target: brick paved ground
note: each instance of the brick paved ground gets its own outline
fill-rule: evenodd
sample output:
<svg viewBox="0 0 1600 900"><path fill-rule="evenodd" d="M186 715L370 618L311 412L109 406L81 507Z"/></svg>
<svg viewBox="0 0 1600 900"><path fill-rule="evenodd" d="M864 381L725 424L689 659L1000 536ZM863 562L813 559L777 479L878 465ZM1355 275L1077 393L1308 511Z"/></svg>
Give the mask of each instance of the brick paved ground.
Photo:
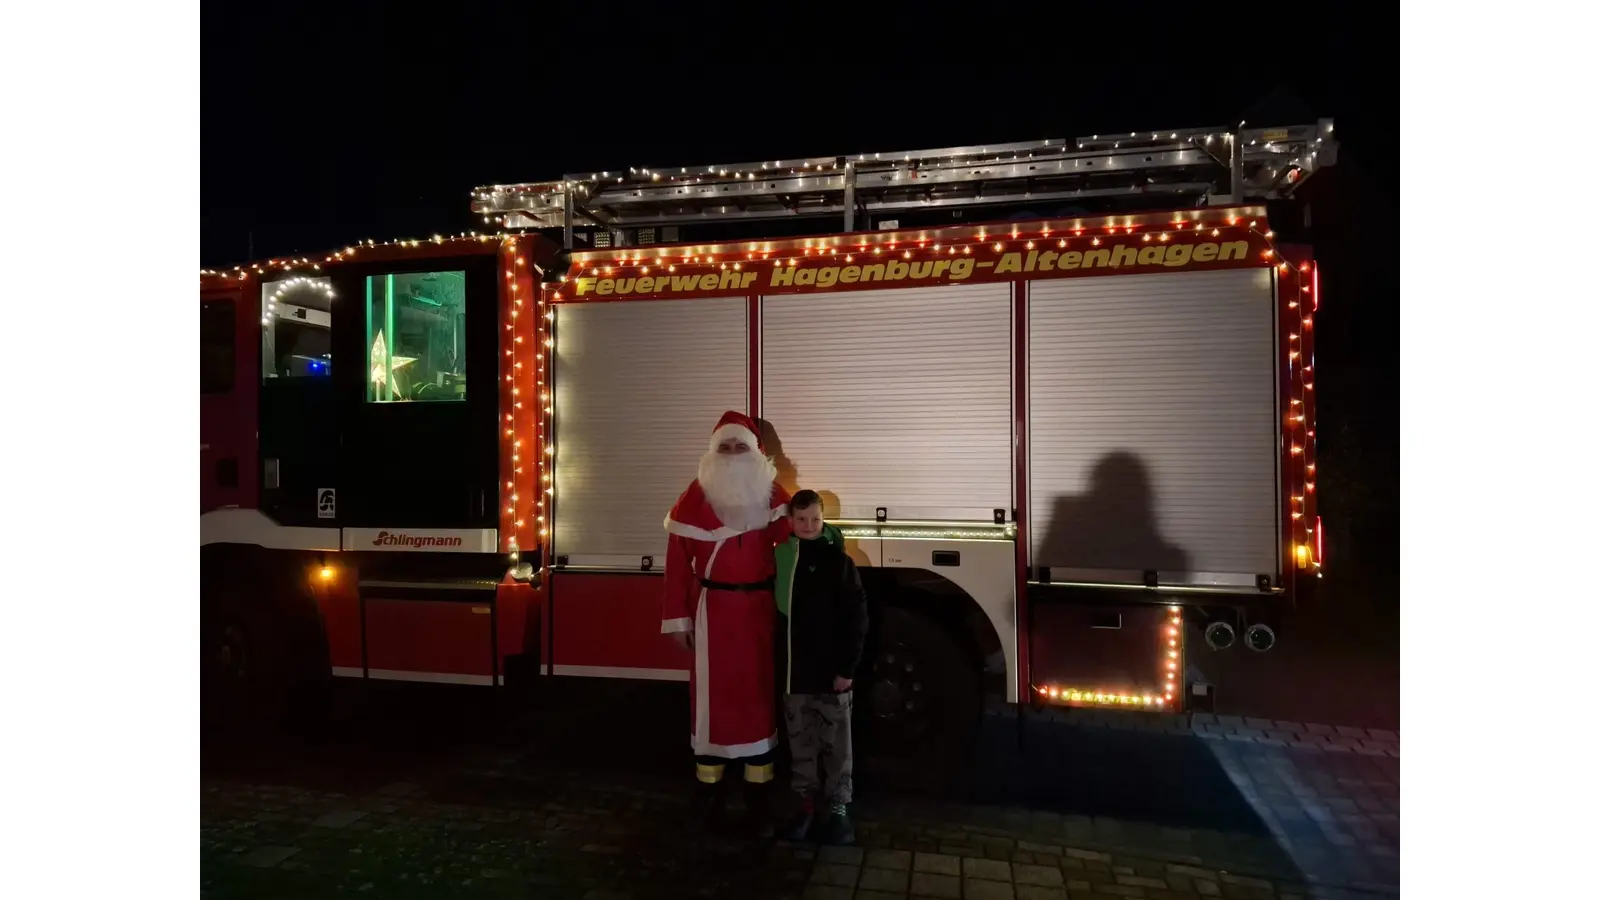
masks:
<svg viewBox="0 0 1600 900"><path fill-rule="evenodd" d="M506 712L481 710L450 696L443 704L419 705L411 696L316 739L275 739L221 752L208 745L201 797L202 880L204 897L506 897L957 898L1025 900L1368 897L1394 894L1398 881L1398 738L1393 734L1272 722L1024 713L1025 737L1019 748L1017 720L997 710L988 715L972 760L955 777L901 789L892 773L865 772L857 814L861 848L833 849L682 836L686 761L671 739L681 703L658 686L586 687L557 704L512 712L517 727L487 726Z"/></svg>

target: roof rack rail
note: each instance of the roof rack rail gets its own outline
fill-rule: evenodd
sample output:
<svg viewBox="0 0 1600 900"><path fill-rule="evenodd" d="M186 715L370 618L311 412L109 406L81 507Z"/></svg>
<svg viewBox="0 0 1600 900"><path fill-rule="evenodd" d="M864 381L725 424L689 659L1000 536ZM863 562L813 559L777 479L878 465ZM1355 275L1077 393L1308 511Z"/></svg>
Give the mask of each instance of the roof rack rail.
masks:
<svg viewBox="0 0 1600 900"><path fill-rule="evenodd" d="M649 168L569 174L558 180L479 187L472 192L472 211L509 228L562 228L565 248L572 249L575 228L592 227L602 232L696 223L842 217L845 231L854 231L857 218L895 212L1058 202L1133 202L1144 207L1216 206L1287 197L1319 170L1337 161L1332 119L1322 119L1313 125L1267 128L1196 128L909 151L881 152L711 165Z"/></svg>

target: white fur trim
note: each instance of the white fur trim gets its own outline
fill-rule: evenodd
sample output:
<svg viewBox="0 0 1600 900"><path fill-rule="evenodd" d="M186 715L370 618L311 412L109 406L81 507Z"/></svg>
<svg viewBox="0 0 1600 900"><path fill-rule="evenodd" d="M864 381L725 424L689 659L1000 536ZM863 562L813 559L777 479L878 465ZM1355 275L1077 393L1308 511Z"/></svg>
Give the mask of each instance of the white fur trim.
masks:
<svg viewBox="0 0 1600 900"><path fill-rule="evenodd" d="M697 540L713 542L723 540L745 533L735 528L724 526L714 531L710 531L672 520L669 515L664 521L664 529L670 534Z"/></svg>
<svg viewBox="0 0 1600 900"><path fill-rule="evenodd" d="M670 634L690 631L693 627L693 619L689 617L682 617L671 619L663 620L661 628L661 634Z"/></svg>
<svg viewBox="0 0 1600 900"><path fill-rule="evenodd" d="M724 526L713 531L703 529L673 520L669 514L663 521L664 530L672 535L710 542L719 541L753 531L763 530L759 528L747 529L743 531L729 526ZM774 522L789 514L789 504L781 504L770 511L768 523Z"/></svg>
<svg viewBox="0 0 1600 900"><path fill-rule="evenodd" d="M728 423L714 430L709 446L710 451L715 451L721 442L731 438L745 442L752 452L759 452L759 441L756 435L744 426L734 423Z"/></svg>
<svg viewBox="0 0 1600 900"><path fill-rule="evenodd" d="M692 680L695 692L695 718L692 745L698 754L708 756L700 748L710 746L709 736L710 730L709 651L709 630L707 620L708 612L706 604L708 589L702 585L699 595L694 623L694 676ZM709 578L713 570L714 562L724 542L718 540L707 560L705 578Z"/></svg>
<svg viewBox="0 0 1600 900"><path fill-rule="evenodd" d="M732 759L740 759L759 755L772 750L777 746L777 735L776 730L771 736L765 739L745 744L737 745L697 744L691 735L691 742L694 752L698 755Z"/></svg>

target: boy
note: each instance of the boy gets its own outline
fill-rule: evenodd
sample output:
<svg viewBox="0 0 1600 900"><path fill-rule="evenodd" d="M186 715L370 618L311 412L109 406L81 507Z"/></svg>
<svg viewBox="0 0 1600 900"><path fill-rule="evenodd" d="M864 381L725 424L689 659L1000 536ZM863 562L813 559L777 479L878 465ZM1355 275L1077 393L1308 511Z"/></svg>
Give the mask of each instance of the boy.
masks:
<svg viewBox="0 0 1600 900"><path fill-rule="evenodd" d="M792 762L792 788L801 797L801 807L786 831L789 840L806 841L816 820L822 820L820 839L831 844L853 844L855 837L847 812L852 798L851 714L853 677L860 661L868 625L868 614L858 570L845 552L841 531L823 521L821 499L815 491L801 490L789 500L793 535L776 547L776 601L781 618L779 638L785 641L784 710ZM819 787L824 808L817 810Z"/></svg>

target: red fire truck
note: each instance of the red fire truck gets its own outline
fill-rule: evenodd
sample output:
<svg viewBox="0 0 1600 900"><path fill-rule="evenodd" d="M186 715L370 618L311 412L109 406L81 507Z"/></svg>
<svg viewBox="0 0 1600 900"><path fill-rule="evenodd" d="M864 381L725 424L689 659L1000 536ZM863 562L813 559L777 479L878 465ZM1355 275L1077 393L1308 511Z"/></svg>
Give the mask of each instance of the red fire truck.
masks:
<svg viewBox="0 0 1600 900"><path fill-rule="evenodd" d="M712 423L730 408L758 418L785 487L817 489L863 570L875 623L862 676L869 730L920 743L962 726L987 688L1008 702L1179 711L1206 690L1185 662L1185 639L1269 650L1279 610L1318 577L1323 558L1316 500L1313 339L1319 284L1295 190L1336 155L1329 120L1314 125L1252 130L1207 129L729 165L605 171L474 191L473 208L495 232L352 245L333 252L202 273L202 609L206 695L230 710L277 704L332 677L503 686L561 677L686 680L690 659L659 633L664 514L694 473Z"/></svg>

